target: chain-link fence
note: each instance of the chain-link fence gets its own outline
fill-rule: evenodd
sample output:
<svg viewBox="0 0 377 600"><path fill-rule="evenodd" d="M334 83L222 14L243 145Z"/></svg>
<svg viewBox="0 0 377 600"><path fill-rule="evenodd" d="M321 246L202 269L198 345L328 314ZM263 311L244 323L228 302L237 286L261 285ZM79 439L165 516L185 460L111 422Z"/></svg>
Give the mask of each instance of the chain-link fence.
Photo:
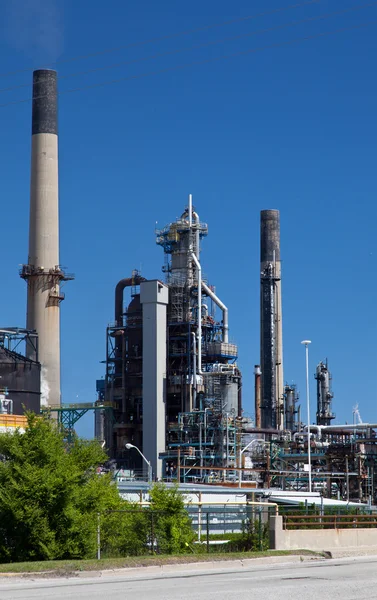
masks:
<svg viewBox="0 0 377 600"><path fill-rule="evenodd" d="M139 556L157 554L192 554L226 552L259 551L269 549L269 507L231 506L192 506L178 514L171 511L153 510L148 507L140 508L132 508L120 511L107 511L97 515L97 558L111 558L127 556Z"/></svg>

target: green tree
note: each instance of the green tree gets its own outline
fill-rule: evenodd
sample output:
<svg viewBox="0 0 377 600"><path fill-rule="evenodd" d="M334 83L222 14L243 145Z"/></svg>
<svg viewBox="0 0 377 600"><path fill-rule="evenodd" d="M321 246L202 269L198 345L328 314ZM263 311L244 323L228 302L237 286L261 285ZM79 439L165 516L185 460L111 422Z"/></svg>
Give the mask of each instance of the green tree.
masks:
<svg viewBox="0 0 377 600"><path fill-rule="evenodd" d="M101 516L101 548L103 557L111 557L138 556L150 553L148 543L150 535L150 528L147 511L143 510L139 506L123 501L121 511L107 512Z"/></svg>
<svg viewBox="0 0 377 600"><path fill-rule="evenodd" d="M196 538L189 515L185 508L184 501L184 496L178 491L178 487L168 488L163 483L157 483L152 487L150 495L151 503L150 507L151 511L151 526L157 545L158 551L163 554L173 554L187 552L189 546Z"/></svg>
<svg viewBox="0 0 377 600"><path fill-rule="evenodd" d="M123 505L116 487L112 484L110 476L96 474L96 468L108 458L97 442L75 439L69 449L64 441L64 437L53 421L28 413L28 425L24 434L19 432L0 434L0 561L7 562L15 561L95 557L96 546L97 514L108 509L120 509Z"/></svg>

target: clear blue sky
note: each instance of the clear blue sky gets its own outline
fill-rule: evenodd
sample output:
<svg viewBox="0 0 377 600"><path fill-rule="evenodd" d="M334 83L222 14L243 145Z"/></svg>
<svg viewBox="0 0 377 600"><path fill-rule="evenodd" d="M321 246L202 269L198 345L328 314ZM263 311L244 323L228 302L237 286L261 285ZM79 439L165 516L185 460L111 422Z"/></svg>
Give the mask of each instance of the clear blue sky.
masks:
<svg viewBox="0 0 377 600"><path fill-rule="evenodd" d="M60 171L61 261L77 278L65 287L66 299L61 306L63 402L95 400L95 380L103 374L106 324L113 320L113 300L115 283L141 265L144 277L160 278L163 253L155 244L154 223L165 224L180 215L190 192L201 218L209 223L209 235L203 245L203 269L230 310L231 338L239 343L240 365L244 374L244 407L251 412L253 403L253 365L259 362L259 214L261 209L280 208L282 229L284 370L287 382L296 381L304 401L305 363L301 339L311 338L310 358L312 418L315 412L315 364L327 356L333 376L334 406L338 422L352 419L352 406L358 401L363 420L377 421L376 279L377 107L377 22L357 29L353 26L377 20L377 4L324 18L330 13L367 4L359 0L326 0L259 17L139 45L145 41L287 6L290 0L192 0L189 4L170 0L135 2L120 0L2 0L0 6L0 89L0 104L30 98L31 70L56 62L62 92L120 78L118 83L60 95ZM0 107L0 142L2 217L1 288L0 303L1 325L25 325L26 286L18 277L18 265L27 261L30 151L30 102ZM85 419L78 431L88 436L92 419ZM73 57L96 53L115 47L119 50L69 61ZM292 44L284 43L304 36L312 39ZM325 37L316 35L340 29L348 29ZM209 60L234 54L238 56L216 61ZM87 74L81 72L117 65Z"/></svg>

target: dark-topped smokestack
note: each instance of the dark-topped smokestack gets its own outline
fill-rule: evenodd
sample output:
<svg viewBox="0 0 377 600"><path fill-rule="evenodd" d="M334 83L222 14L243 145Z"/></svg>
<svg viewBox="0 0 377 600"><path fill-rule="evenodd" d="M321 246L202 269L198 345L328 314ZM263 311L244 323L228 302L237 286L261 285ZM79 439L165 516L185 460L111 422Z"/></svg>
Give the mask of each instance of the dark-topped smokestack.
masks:
<svg viewBox="0 0 377 600"><path fill-rule="evenodd" d="M39 340L39 359L42 365L41 402L46 405L60 404L61 387L60 382L60 303L64 296L60 293L60 281L68 279L59 266L59 213L58 190L58 130L57 107L57 72L52 70L38 70L33 72L32 129L30 204L29 249L28 264L23 266L21 276L28 282L27 303L27 328L38 332ZM34 348L28 346L27 353L30 358L34 358Z"/></svg>
<svg viewBox="0 0 377 600"><path fill-rule="evenodd" d="M261 401L261 424L263 428L282 428L284 419L283 410L283 367L281 279L280 244L280 215L278 210L262 210L261 215L261 249L260 253L261 265L261 315L260 319L261 337L261 376L262 380Z"/></svg>

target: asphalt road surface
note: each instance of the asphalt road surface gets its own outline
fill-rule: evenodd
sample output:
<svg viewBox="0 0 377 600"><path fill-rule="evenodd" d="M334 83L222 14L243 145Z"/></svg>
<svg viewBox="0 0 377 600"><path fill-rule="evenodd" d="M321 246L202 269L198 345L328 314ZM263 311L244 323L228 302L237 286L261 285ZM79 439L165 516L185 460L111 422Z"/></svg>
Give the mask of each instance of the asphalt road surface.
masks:
<svg viewBox="0 0 377 600"><path fill-rule="evenodd" d="M48 599L59 600L69 598L75 600L208 600L312 600L368 600L377 598L377 556L342 559L298 564L289 564L263 565L244 568L227 568L220 571L192 571L187 570L163 575L147 575L142 573L132 577L117 573L94 577L48 580L44 579L32 580L0 580L0 600L17 599Z"/></svg>

